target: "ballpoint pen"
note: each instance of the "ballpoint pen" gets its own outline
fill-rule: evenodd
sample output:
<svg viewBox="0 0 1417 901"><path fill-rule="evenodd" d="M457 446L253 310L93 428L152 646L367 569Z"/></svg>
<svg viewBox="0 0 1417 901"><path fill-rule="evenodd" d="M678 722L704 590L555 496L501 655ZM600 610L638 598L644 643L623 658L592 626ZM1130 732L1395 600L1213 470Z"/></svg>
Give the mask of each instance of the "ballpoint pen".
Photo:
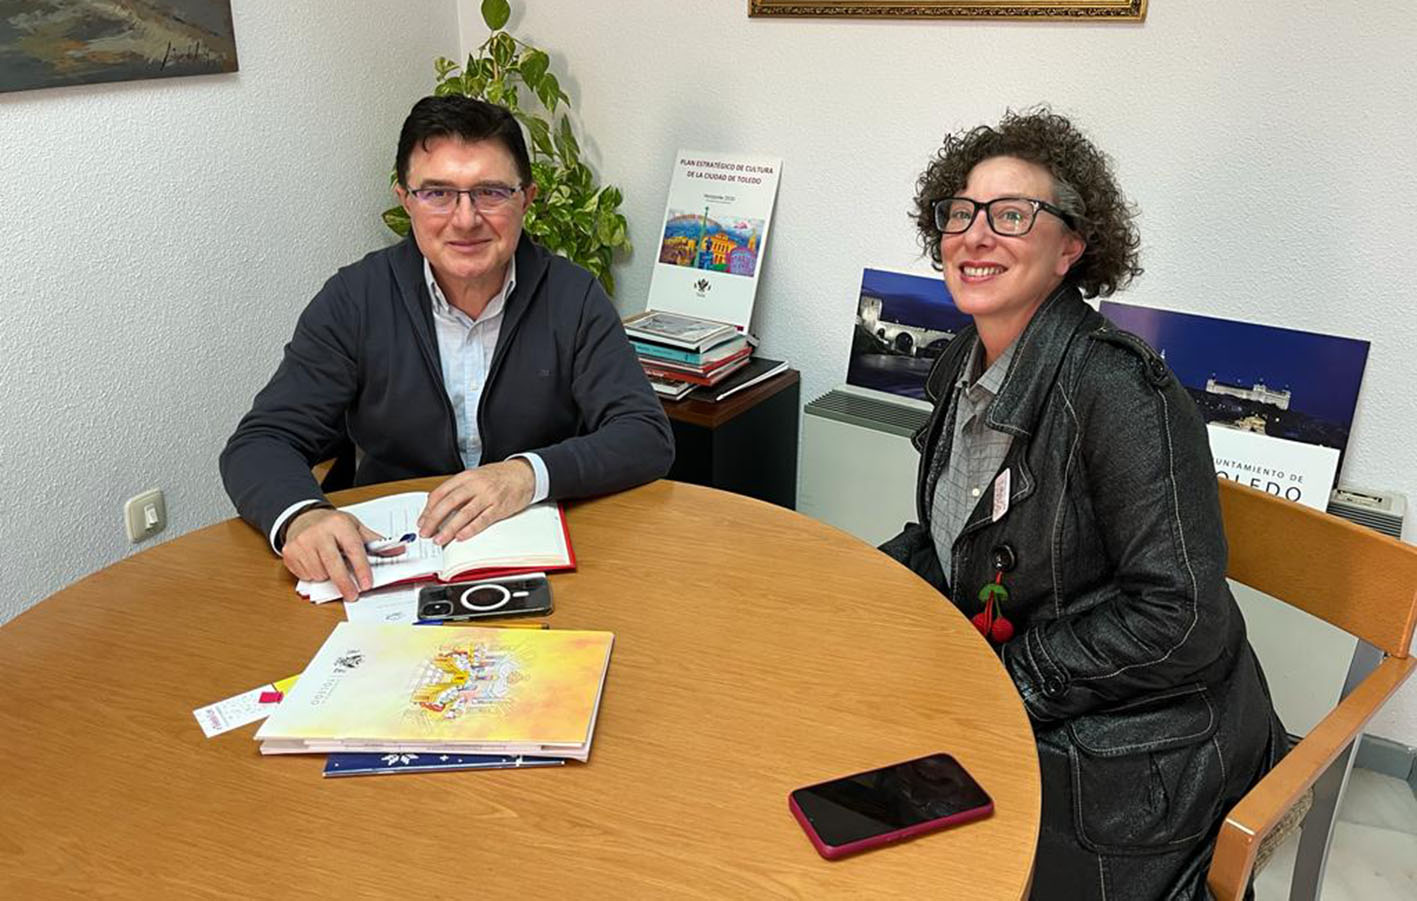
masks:
<svg viewBox="0 0 1417 901"><path fill-rule="evenodd" d="M376 553L414 542L417 538L417 534L413 532L409 532L398 538L387 539L370 542L366 542L364 546L366 551Z"/></svg>

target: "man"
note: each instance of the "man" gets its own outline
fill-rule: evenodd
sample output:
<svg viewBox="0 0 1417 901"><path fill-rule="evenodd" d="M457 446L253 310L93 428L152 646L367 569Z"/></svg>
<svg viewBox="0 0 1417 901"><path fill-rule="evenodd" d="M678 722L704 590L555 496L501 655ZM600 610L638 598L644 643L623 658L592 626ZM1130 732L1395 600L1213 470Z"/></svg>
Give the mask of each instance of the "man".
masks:
<svg viewBox="0 0 1417 901"><path fill-rule="evenodd" d="M242 517L264 533L294 576L312 580L331 579L348 600L373 581L364 544L381 537L326 502L309 467L346 439L358 449L355 485L451 473L432 493L417 523L419 533L441 545L472 535L537 501L603 494L664 476L673 459L672 435L665 415L636 360L609 300L591 273L543 249L522 234L522 221L537 192L520 126L506 110L468 97L424 97L403 124L397 155L395 192L412 222L410 238L336 272L302 314L276 372L228 442L220 461L224 485Z"/></svg>

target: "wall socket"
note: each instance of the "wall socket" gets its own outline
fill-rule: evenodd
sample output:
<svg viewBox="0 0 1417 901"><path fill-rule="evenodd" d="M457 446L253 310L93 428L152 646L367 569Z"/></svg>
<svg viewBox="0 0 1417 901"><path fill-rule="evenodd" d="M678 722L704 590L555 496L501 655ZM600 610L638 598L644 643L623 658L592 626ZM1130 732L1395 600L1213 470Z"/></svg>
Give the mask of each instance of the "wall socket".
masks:
<svg viewBox="0 0 1417 901"><path fill-rule="evenodd" d="M167 522L167 514L163 492L159 489L153 489L142 493L129 499L124 505L124 516L128 538L134 544L152 537L165 529Z"/></svg>

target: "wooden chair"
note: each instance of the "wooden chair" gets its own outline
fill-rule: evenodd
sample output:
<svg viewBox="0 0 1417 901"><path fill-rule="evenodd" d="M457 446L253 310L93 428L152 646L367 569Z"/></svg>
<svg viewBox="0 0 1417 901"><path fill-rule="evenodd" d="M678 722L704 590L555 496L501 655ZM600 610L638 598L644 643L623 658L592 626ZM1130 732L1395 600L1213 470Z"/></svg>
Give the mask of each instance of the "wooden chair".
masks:
<svg viewBox="0 0 1417 901"><path fill-rule="evenodd" d="M1366 528L1222 479L1220 497L1229 549L1228 576L1319 618L1359 639L1340 702L1231 810L1221 828L1207 882L1217 899L1241 899L1261 857L1265 859L1280 840L1283 822L1302 816L1303 826L1289 897L1312 899L1320 894L1335 816L1364 726L1412 673L1417 662L1409 655L1417 612L1417 548ZM1301 810L1311 794L1312 806L1305 816Z"/></svg>

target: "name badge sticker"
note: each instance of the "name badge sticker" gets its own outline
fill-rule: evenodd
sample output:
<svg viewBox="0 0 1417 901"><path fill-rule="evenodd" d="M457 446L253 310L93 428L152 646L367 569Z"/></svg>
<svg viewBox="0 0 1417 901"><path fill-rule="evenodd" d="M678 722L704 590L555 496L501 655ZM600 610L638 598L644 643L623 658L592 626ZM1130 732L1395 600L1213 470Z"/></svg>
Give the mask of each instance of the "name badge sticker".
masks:
<svg viewBox="0 0 1417 901"><path fill-rule="evenodd" d="M996 478L993 484L993 498L991 522L996 522L1004 516L1008 511L1010 500L1011 470L1006 468Z"/></svg>

